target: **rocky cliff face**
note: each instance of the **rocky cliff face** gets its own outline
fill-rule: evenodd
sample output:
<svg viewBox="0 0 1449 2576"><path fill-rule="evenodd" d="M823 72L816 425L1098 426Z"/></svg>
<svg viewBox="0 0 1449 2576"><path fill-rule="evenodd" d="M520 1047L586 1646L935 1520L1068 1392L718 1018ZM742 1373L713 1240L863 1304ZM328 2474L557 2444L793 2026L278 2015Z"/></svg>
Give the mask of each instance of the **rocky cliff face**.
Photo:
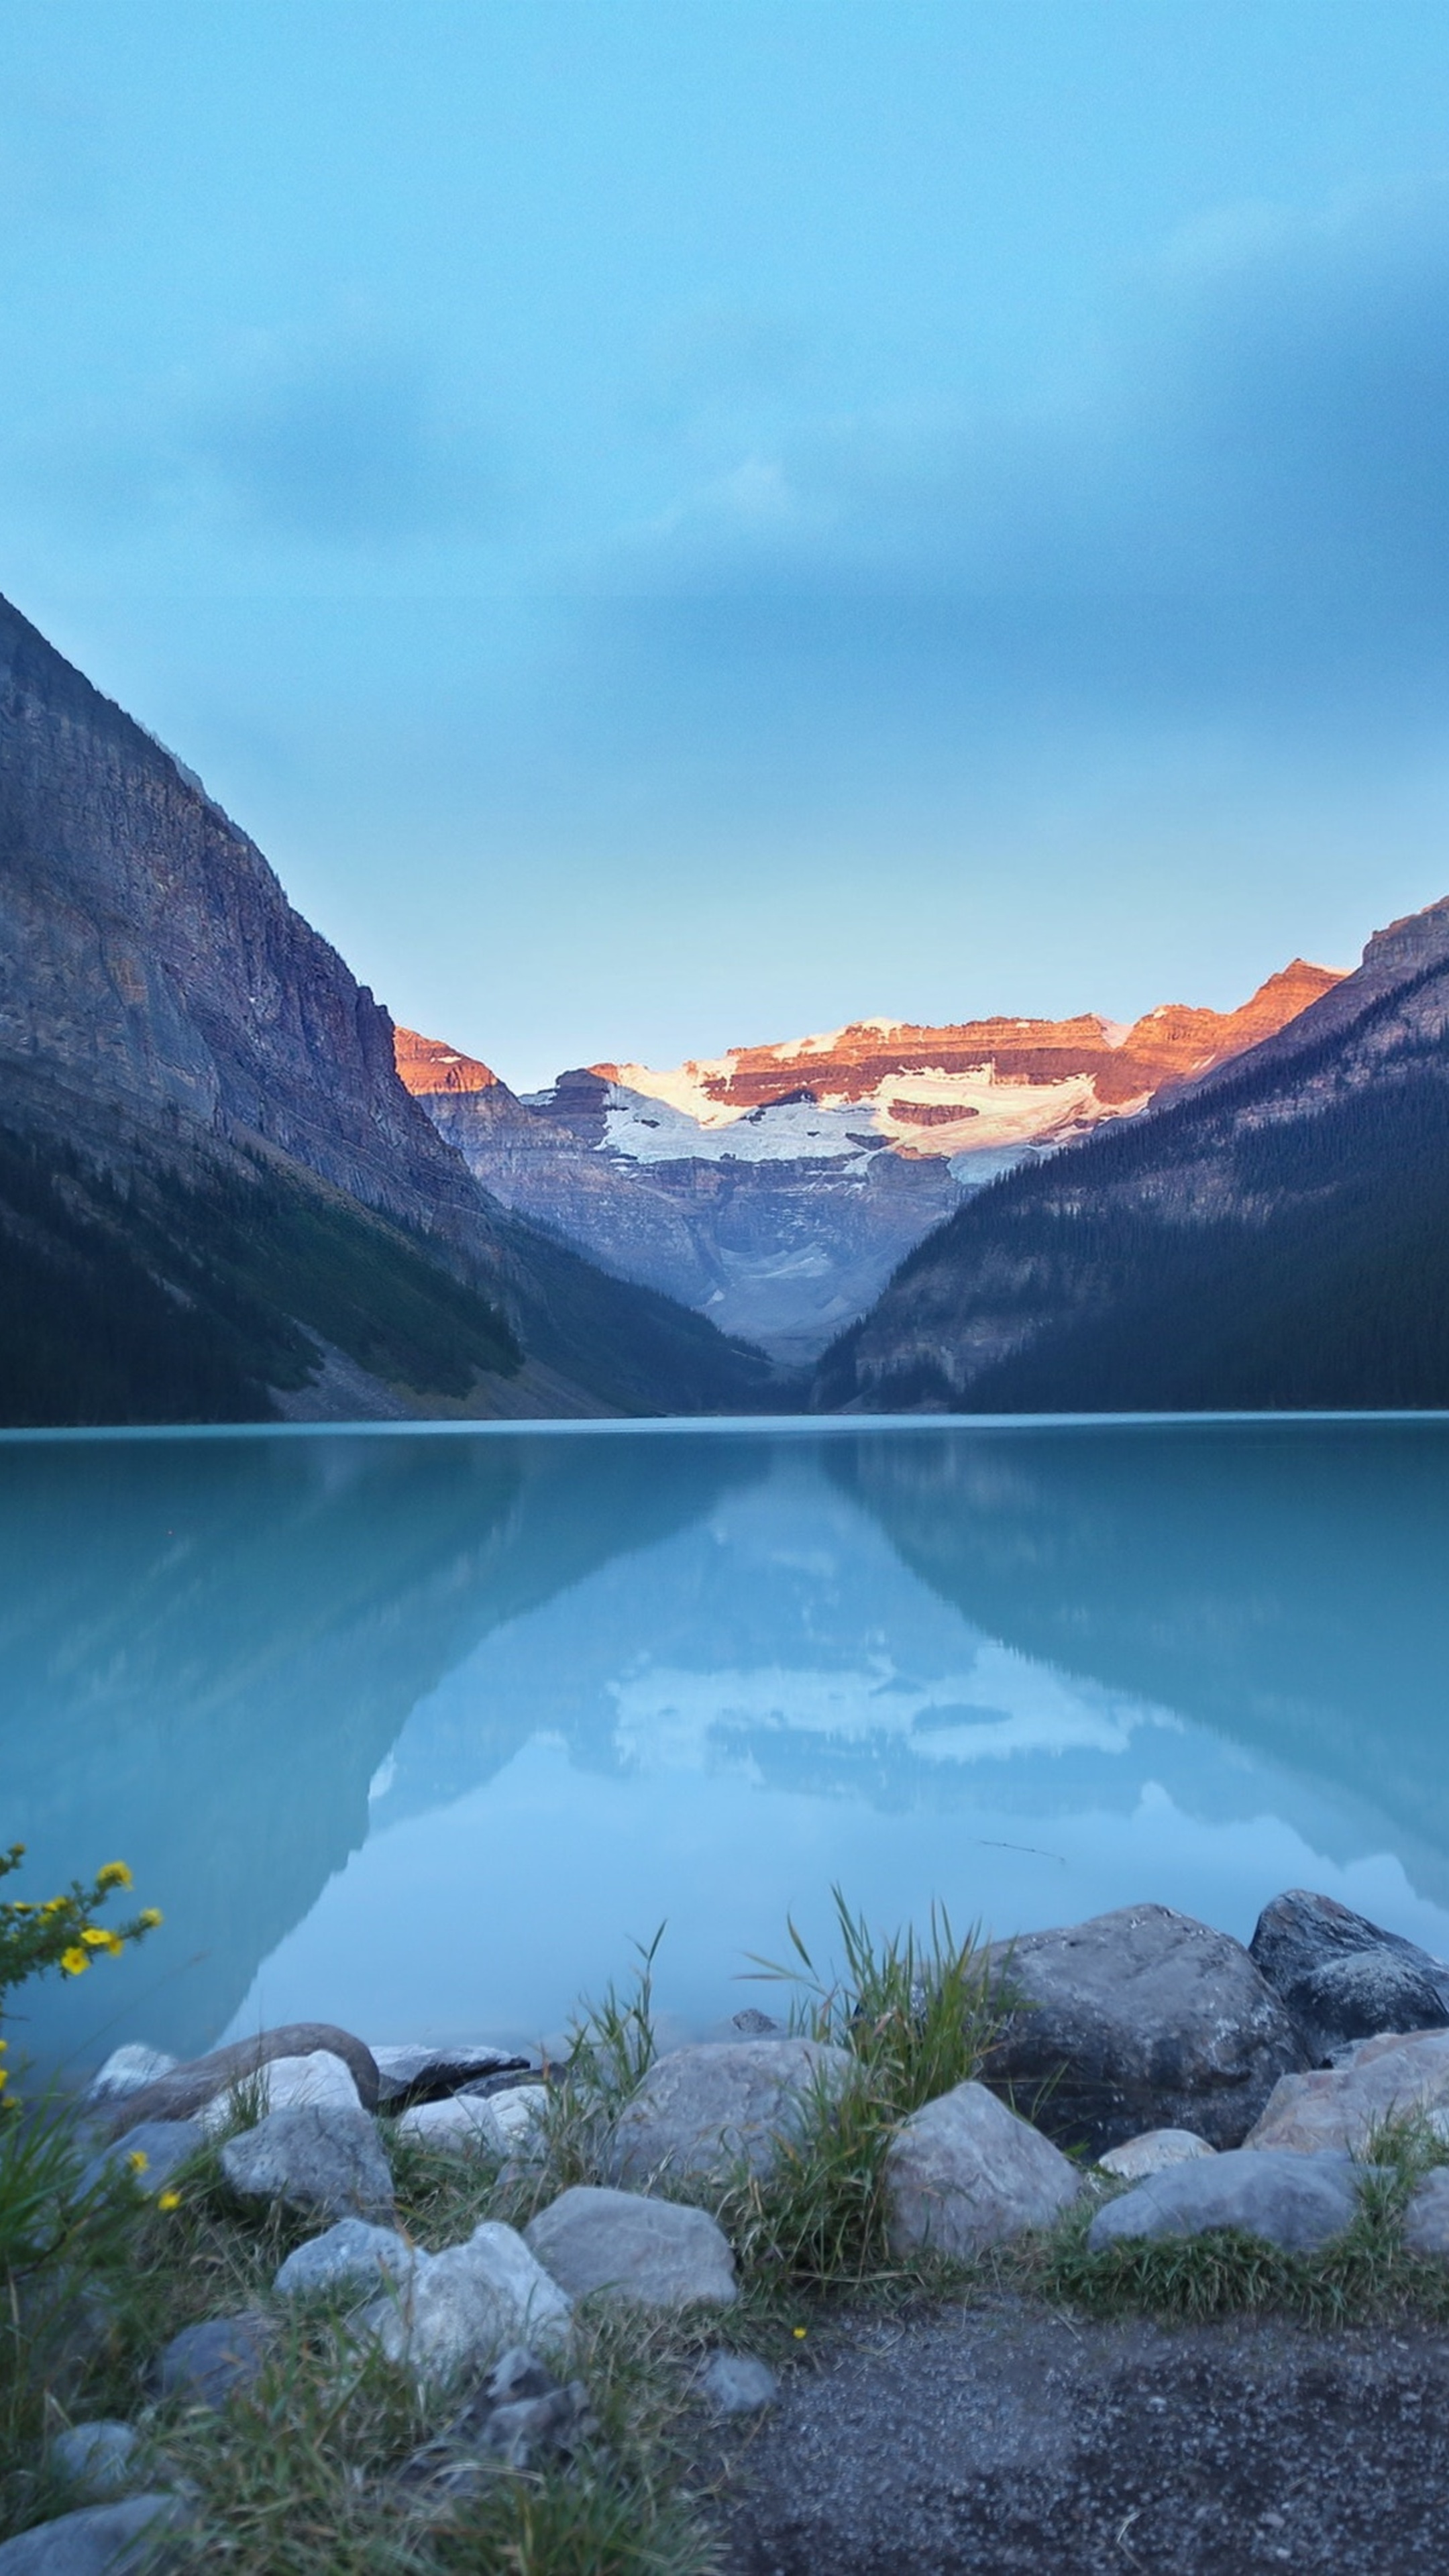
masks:
<svg viewBox="0 0 1449 2576"><path fill-rule="evenodd" d="M871 1313L825 1357L815 1393L822 1407L1147 1408L1233 1404L1438 1404L1449 1398L1449 1333L1441 1330L1449 1279L1449 901L1375 934L1359 968L1254 1047L1208 1071L1140 1120L1091 1138L1039 1168L1016 1172L962 1210L906 1263Z"/></svg>
<svg viewBox="0 0 1449 2576"><path fill-rule="evenodd" d="M606 1064L564 1073L550 1090L519 1100L484 1067L440 1042L398 1032L398 1071L482 1184L509 1207L558 1232L621 1275L651 1283L793 1365L810 1360L873 1301L904 1256L970 1194L1018 1162L1143 1108L1166 1087L1200 1075L1281 1025L1334 987L1334 972L1295 961L1233 1014L1166 1005L1128 1028L1088 1014L1064 1023L998 1019L933 1028L881 1020L668 1069Z"/></svg>

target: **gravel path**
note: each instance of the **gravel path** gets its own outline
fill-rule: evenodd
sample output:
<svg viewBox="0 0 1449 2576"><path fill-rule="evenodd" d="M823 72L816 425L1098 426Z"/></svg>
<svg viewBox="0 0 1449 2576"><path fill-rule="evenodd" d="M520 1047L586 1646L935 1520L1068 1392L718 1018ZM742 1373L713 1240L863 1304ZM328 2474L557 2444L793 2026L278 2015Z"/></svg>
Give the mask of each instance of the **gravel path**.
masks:
<svg viewBox="0 0 1449 2576"><path fill-rule="evenodd" d="M734 2454L723 2508L730 2576L1041 2576L1158 2576L1407 2575L1449 2566L1449 2335L1412 2329L1321 2332L1243 2319L1206 2327L1162 2329L1136 2320L1100 2326L1008 2304L903 2321L858 2321L823 2334L810 2362L789 2374L782 2402Z"/></svg>

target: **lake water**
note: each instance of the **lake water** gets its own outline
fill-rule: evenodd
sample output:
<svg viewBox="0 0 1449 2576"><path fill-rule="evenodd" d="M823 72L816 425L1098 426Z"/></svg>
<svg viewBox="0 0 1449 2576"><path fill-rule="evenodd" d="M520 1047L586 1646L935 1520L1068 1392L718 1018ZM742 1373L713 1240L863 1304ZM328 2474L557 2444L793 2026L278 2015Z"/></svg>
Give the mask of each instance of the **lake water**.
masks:
<svg viewBox="0 0 1449 2576"><path fill-rule="evenodd" d="M559 2031L580 1988L596 1991L664 1921L659 1999L677 2031L704 2030L772 1990L737 1981L751 1953L783 1954L787 1913L828 1953L831 1882L882 1927L926 1919L932 1899L1001 1933L1072 1920L1132 1900L1161 1900L1246 1936L1268 1895L1305 1883L1449 1954L1449 1424L1428 1419L1157 1424L907 1424L206 1433L0 1439L0 1840L30 1847L18 1893L40 1894L117 1856L168 1920L143 1953L22 1995L32 2053L78 2069L125 2037L188 2053L276 2019L332 2018L377 2041L427 2034L530 2040Z"/></svg>

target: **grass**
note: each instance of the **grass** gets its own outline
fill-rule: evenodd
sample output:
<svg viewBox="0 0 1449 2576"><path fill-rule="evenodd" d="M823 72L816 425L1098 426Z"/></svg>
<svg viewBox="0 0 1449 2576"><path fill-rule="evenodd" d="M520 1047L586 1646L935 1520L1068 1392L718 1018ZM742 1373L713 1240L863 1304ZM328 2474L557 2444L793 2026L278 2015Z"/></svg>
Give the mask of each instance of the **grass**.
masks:
<svg viewBox="0 0 1449 2576"><path fill-rule="evenodd" d="M446 2430L458 2394L425 2390L350 2333L343 2300L280 2303L270 2288L278 2264L312 2226L237 2200L223 2180L218 2134L174 2180L179 2205L165 2213L124 2172L88 2196L62 2119L45 2111L0 2127L0 2525L17 2531L74 2503L47 2463L47 2446L63 2422L114 2413L139 2424L157 2483L189 2482L197 2520L177 2544L181 2566L269 2576L707 2576L715 2565L693 2381L703 2350L725 2343L779 2360L803 2351L847 2300L926 2305L944 2294L1185 2321L1272 2312L1318 2326L1423 2318L1449 2325L1449 2268L1406 2253L1401 2220L1413 2188L1449 2151L1424 2120L1391 2123L1369 2141L1359 2214L1345 2235L1313 2257L1294 2257L1235 2233L1087 2249L1087 2226L1109 2187L1101 2179L1057 2227L972 2267L892 2258L885 2229L884 2161L897 2124L917 2106L981 2071L1006 2001L982 1943L933 1913L927 1938L877 1939L836 1893L839 1974L822 1975L792 1927L790 1963L759 1970L790 1985L792 2028L845 2052L844 2082L820 2074L770 2176L733 2172L710 2195L736 2250L741 2298L730 2311L658 2318L591 2300L577 2310L573 2368L586 2384L597 2429L576 2459L527 2474L496 2471L463 2497L398 2477L411 2453ZM653 2065L656 1939L639 1949L629 1981L580 2013L551 2083L541 2162L514 2169L386 2132L401 2228L429 2251L464 2239L485 2216L520 2224L561 2189L605 2175L610 2129ZM270 2317L273 2337L262 2377L221 2414L148 2395L146 2364L181 2325L246 2308ZM235 2104L238 2125L260 2102Z"/></svg>

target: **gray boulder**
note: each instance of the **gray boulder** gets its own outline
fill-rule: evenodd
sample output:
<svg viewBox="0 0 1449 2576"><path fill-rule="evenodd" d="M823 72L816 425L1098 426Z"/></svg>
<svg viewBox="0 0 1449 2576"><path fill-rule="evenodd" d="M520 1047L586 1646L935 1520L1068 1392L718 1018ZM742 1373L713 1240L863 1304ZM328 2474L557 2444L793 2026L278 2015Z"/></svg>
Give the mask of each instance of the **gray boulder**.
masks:
<svg viewBox="0 0 1449 2576"><path fill-rule="evenodd" d="M389 2108L400 2108L447 2098L472 2082L510 2073L529 2071L530 2061L493 2045L442 2045L423 2043L374 2046L371 2052L379 2073L379 2105Z"/></svg>
<svg viewBox="0 0 1449 2576"><path fill-rule="evenodd" d="M1442 2259L1449 2256L1449 2168L1438 2167L1423 2178L1411 2197L1405 2219L1404 2242L1407 2250L1417 2255Z"/></svg>
<svg viewBox="0 0 1449 2576"><path fill-rule="evenodd" d="M1310 2154L1326 2149L1361 2152L1374 2128L1387 2119L1423 2116L1436 2123L1449 2115L1449 2032L1433 2031L1401 2035L1383 2035L1356 2046L1350 2065L1282 2077L1245 2143L1253 2150L1281 2149Z"/></svg>
<svg viewBox="0 0 1449 2576"><path fill-rule="evenodd" d="M798 2135L813 2094L839 2091L854 2070L848 2053L798 2037L766 2038L687 2046L658 2059L617 2122L606 2162L612 2182L643 2187L662 2175L674 2182L721 2179L740 2161L756 2176L766 2174L776 2158L779 2139Z"/></svg>
<svg viewBox="0 0 1449 2576"><path fill-rule="evenodd" d="M355 2330L374 2339L389 2359L407 2364L421 2382L439 2382L480 2369L515 2343L557 2350L568 2342L573 2304L513 2229L497 2222L483 2222L468 2240L435 2256L419 2253L408 2276L369 2304L355 2322Z"/></svg>
<svg viewBox="0 0 1449 2576"><path fill-rule="evenodd" d="M273 2290L284 2298L347 2290L366 2296L377 2295L385 2279L404 2277L411 2269L415 2251L399 2232L350 2216L295 2249L277 2270Z"/></svg>
<svg viewBox="0 0 1449 2576"><path fill-rule="evenodd" d="M138 2188L149 2195L164 2189L172 2176L205 2142L200 2119L169 2121L147 2121L131 2129L88 2162L83 2175L83 2188L88 2190L114 2172L132 2172ZM146 2161L138 2167L132 2160L139 2156Z"/></svg>
<svg viewBox="0 0 1449 2576"><path fill-rule="evenodd" d="M925 2250L967 2261L1031 2228L1051 2223L1083 2188L1080 2173L1043 2134L1007 2109L984 2085L968 2081L922 2107L903 2122L887 2150L885 2169L889 2242L896 2255Z"/></svg>
<svg viewBox="0 0 1449 2576"><path fill-rule="evenodd" d="M99 2420L74 2424L60 2433L51 2444L50 2460L70 2485L94 2502L120 2495L136 2481L134 2471L135 2456L139 2448L139 2437L131 2425L118 2421Z"/></svg>
<svg viewBox="0 0 1449 2576"><path fill-rule="evenodd" d="M580 2186L566 2190L527 2225L524 2241L554 2279L575 2299L597 2292L647 2308L674 2310L697 2304L726 2306L737 2298L733 2260L727 2239L714 2220L700 2209L612 2189Z"/></svg>
<svg viewBox="0 0 1449 2576"><path fill-rule="evenodd" d="M36 2526L0 2545L0 2576L127 2576L153 2563L154 2547L165 2531L181 2527L188 2517L186 2507L174 2496L153 2492L114 2503L85 2508Z"/></svg>
<svg viewBox="0 0 1449 2576"><path fill-rule="evenodd" d="M993 1952L1000 1990L1011 2005L986 2076L1055 2141L1099 2155L1152 2127L1188 2128L1216 2148L1236 2147L1259 2116L1278 2077L1307 2063L1294 2023L1241 1944L1227 1935L1160 1905L1145 1905L1117 1910L1072 1927L1028 1935Z"/></svg>
<svg viewBox="0 0 1449 2576"><path fill-rule="evenodd" d="M1120 2181L1139 2181L1179 2163L1211 2155L1216 2151L1194 2133L1174 2128L1166 2128L1146 2132L1105 2153L1098 2161L1102 2171Z"/></svg>
<svg viewBox="0 0 1449 2576"><path fill-rule="evenodd" d="M352 2075L363 2109L376 2110L379 2094L379 2073L370 2051L351 2034L333 2025L305 2023L278 2027L180 2065L139 2092L130 2094L114 2106L113 2124L129 2126L143 2120L179 2120L197 2115L217 2094L229 2090L274 2059L304 2056L323 2049L342 2059Z"/></svg>
<svg viewBox="0 0 1449 2576"><path fill-rule="evenodd" d="M390 2221L395 2206L391 2176L372 2121L360 2110L342 2107L300 2106L275 2111L222 2147L220 2160L226 2179L237 2194L336 2220L347 2215Z"/></svg>
<svg viewBox="0 0 1449 2576"><path fill-rule="evenodd" d="M711 2355L700 2372L698 2382L699 2392L713 2412L725 2415L757 2413L774 2403L780 2391L777 2377L762 2360L750 2355L719 2351Z"/></svg>
<svg viewBox="0 0 1449 2576"><path fill-rule="evenodd" d="M1275 1897L1260 1915L1249 1949L1256 1965L1298 2023L1311 2064L1322 2065L1360 2038L1449 2026L1449 1965L1324 1895L1296 1888Z"/></svg>
<svg viewBox="0 0 1449 2576"><path fill-rule="evenodd" d="M1196 2236L1213 2230L1237 2230L1295 2253L1316 2250L1349 2226L1358 2208L1358 2184L1368 2170L1343 2153L1330 2151L1313 2155L1241 2149L1172 2166L1104 2207L1095 2215L1087 2239L1093 2253L1127 2240Z"/></svg>
<svg viewBox="0 0 1449 2576"><path fill-rule="evenodd" d="M269 2337L265 2320L255 2314L244 2313L230 2317L208 2320L179 2331L161 2351L154 2366L155 2381L162 2397L180 2397L190 2404L220 2409L234 2395L253 2385L263 2369Z"/></svg>

